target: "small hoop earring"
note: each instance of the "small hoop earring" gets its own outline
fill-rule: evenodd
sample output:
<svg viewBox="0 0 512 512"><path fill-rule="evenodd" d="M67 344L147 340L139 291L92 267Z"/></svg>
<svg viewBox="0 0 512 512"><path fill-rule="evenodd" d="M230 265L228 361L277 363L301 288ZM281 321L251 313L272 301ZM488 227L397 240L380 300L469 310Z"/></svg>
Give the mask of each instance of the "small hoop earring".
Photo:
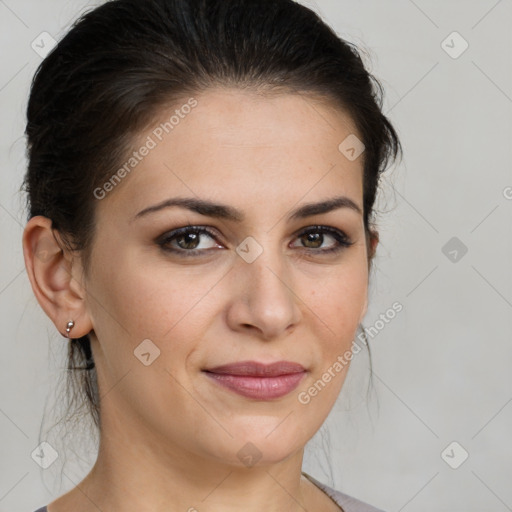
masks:
<svg viewBox="0 0 512 512"><path fill-rule="evenodd" d="M66 328L66 335L69 339L69 335L71 330L74 326L74 321L68 321Z"/></svg>

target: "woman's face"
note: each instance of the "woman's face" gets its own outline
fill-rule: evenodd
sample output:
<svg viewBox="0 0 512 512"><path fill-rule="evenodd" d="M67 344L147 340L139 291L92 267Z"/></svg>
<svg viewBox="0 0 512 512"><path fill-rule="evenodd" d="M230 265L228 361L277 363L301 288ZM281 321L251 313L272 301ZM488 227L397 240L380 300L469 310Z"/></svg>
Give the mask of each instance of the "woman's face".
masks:
<svg viewBox="0 0 512 512"><path fill-rule="evenodd" d="M165 112L135 145L137 164L131 163L97 203L97 223L89 279L85 282L87 311L94 329L91 336L100 385L103 428L118 438L126 437L172 455L205 458L241 466L249 460L272 463L299 451L324 422L342 386L348 367L338 362L351 345L366 308L368 277L367 247L363 221L362 157L347 149L356 131L349 116L301 95L260 96L247 91L213 89L182 103L194 106ZM305 372L282 376L295 370L281 368L281 377L244 377L206 372L222 365L249 361L268 364L284 360L301 365ZM188 198L190 208L175 205L140 213L166 201ZM308 207L338 198L344 198L335 208ZM193 206L199 201L206 203L200 209Z"/></svg>

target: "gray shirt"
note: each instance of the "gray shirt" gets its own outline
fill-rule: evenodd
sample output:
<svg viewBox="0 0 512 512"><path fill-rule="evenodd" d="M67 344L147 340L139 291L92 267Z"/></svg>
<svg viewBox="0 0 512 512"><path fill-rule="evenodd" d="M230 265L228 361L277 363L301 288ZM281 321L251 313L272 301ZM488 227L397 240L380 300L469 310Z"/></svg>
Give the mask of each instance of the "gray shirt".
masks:
<svg viewBox="0 0 512 512"><path fill-rule="evenodd" d="M383 512L383 511L348 495L334 489L320 482L311 476L303 472L302 474L331 498L336 504L340 506L343 512ZM47 512L47 507L42 507L35 512Z"/></svg>
<svg viewBox="0 0 512 512"><path fill-rule="evenodd" d="M302 472L303 475L307 477L310 481L326 493L336 504L340 506L343 512L383 512L383 511L372 506L355 498L334 489L320 482L306 473Z"/></svg>

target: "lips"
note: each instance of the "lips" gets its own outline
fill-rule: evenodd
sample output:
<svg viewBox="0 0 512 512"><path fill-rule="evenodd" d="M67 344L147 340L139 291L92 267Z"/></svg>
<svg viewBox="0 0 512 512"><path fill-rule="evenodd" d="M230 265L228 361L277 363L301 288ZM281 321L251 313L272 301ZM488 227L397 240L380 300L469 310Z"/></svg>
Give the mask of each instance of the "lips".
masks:
<svg viewBox="0 0 512 512"><path fill-rule="evenodd" d="M217 384L245 397L260 400L268 400L283 397L295 389L306 374L305 368L297 363L286 361L280 361L270 364L266 364L253 361L242 361L203 370L205 374Z"/></svg>
<svg viewBox="0 0 512 512"><path fill-rule="evenodd" d="M304 372L305 370L303 366L297 363L285 361L279 361L269 364L260 363L255 361L243 361L219 366L205 370L212 373L245 376L273 377L277 376Z"/></svg>

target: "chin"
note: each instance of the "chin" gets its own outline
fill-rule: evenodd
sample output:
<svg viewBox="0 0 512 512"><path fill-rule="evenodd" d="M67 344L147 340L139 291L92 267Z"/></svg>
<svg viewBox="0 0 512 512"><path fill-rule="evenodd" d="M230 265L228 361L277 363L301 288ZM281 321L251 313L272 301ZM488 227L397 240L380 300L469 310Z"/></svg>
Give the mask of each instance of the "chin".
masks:
<svg viewBox="0 0 512 512"><path fill-rule="evenodd" d="M294 455L305 446L308 438L300 428L291 428L291 425L284 425L290 418L284 421L282 417L276 422L276 418L272 418L272 424L269 429L269 420L260 422L254 417L253 422L248 428L239 427L235 429L227 428L234 436L223 443L224 460L230 464L239 467L249 467L275 464L283 461Z"/></svg>

